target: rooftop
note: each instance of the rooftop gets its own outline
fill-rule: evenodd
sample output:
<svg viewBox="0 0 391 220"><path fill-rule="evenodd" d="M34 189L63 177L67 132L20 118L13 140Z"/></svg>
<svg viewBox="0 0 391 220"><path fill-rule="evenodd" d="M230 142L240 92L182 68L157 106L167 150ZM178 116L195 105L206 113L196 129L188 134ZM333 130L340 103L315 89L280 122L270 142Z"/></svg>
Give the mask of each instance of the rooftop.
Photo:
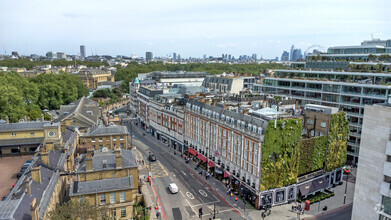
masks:
<svg viewBox="0 0 391 220"><path fill-rule="evenodd" d="M94 171L105 170L116 169L116 156L114 151L103 152L101 151L94 151L93 158L92 157L93 165L93 169ZM135 156L133 152L134 151L129 150L121 149L122 164L122 168L138 167L137 166L137 164ZM86 170L86 164L85 160L81 160L79 168L77 171L78 173L85 172Z"/></svg>
<svg viewBox="0 0 391 220"><path fill-rule="evenodd" d="M38 121L30 121L28 122L9 123L8 124L6 123L1 124L0 128L0 132L21 131L32 130L43 130L44 125L51 122L47 121L42 122Z"/></svg>
<svg viewBox="0 0 391 220"><path fill-rule="evenodd" d="M134 188L133 177L132 175L128 177L106 179L90 181L78 182L71 182L70 187L70 196L75 196L89 194L106 192L123 190L132 189Z"/></svg>
<svg viewBox="0 0 391 220"><path fill-rule="evenodd" d="M89 128L88 127L87 134L86 132L85 136L99 136L116 135L126 135L128 134L128 130L126 126L117 125L113 125L107 126L99 125L101 126L97 126Z"/></svg>

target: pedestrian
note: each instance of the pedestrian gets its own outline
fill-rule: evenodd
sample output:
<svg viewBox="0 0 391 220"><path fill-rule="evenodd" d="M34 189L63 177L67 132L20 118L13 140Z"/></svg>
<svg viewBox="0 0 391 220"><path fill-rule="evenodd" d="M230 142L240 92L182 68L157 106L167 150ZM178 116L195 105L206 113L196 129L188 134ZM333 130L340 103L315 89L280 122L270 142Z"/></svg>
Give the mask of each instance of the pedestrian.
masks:
<svg viewBox="0 0 391 220"><path fill-rule="evenodd" d="M142 164L144 165L144 160L142 160Z"/></svg>
<svg viewBox="0 0 391 220"><path fill-rule="evenodd" d="M235 201L236 204L238 200L238 199L236 196Z"/></svg>

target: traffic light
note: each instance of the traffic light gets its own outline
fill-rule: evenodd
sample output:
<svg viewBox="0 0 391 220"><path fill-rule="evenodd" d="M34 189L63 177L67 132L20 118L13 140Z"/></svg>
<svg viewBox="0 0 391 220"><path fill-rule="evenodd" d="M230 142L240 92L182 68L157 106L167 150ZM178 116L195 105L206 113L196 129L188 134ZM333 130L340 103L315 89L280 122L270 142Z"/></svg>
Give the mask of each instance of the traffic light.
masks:
<svg viewBox="0 0 391 220"><path fill-rule="evenodd" d="M199 218L201 218L202 214L203 214L202 209L203 208L199 208Z"/></svg>

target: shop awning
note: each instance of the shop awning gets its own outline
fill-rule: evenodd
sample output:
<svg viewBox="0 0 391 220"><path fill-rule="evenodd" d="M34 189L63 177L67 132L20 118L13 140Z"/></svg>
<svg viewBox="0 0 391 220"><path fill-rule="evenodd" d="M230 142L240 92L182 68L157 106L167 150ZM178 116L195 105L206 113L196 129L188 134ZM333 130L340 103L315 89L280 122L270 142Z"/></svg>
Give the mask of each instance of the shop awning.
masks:
<svg viewBox="0 0 391 220"><path fill-rule="evenodd" d="M198 154L197 158L201 160L201 161L205 163L207 160L207 159L204 155L200 154Z"/></svg>
<svg viewBox="0 0 391 220"><path fill-rule="evenodd" d="M215 173L218 174L222 175L223 173L223 171L219 169L217 169L216 168Z"/></svg>
<svg viewBox="0 0 391 220"><path fill-rule="evenodd" d="M329 184L328 183L325 178L326 177L323 177L319 178L313 181L313 184L315 188L317 191L320 190L327 188Z"/></svg>
<svg viewBox="0 0 391 220"><path fill-rule="evenodd" d="M213 161L209 161L208 164L208 166L211 168L215 166L213 165L215 165Z"/></svg>
<svg viewBox="0 0 391 220"><path fill-rule="evenodd" d="M315 186L314 186L312 181L308 182L299 186L299 190L302 196L308 195L309 194L315 192L316 190Z"/></svg>
<svg viewBox="0 0 391 220"><path fill-rule="evenodd" d="M198 152L197 154L197 150L196 152L193 148L188 148L188 152L194 156L197 156Z"/></svg>
<svg viewBox="0 0 391 220"><path fill-rule="evenodd" d="M225 178L230 176L225 170L224 172L224 176Z"/></svg>

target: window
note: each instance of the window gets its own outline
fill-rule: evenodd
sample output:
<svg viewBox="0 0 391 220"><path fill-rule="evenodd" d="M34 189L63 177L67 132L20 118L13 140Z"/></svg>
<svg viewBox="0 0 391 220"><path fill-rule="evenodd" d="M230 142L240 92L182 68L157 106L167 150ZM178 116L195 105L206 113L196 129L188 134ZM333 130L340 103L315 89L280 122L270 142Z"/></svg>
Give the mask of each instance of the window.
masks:
<svg viewBox="0 0 391 220"><path fill-rule="evenodd" d="M111 204L116 203L115 193L110 193L110 202Z"/></svg>
<svg viewBox="0 0 391 220"><path fill-rule="evenodd" d="M14 132L12 132L12 136L16 136L16 133Z"/></svg>
<svg viewBox="0 0 391 220"><path fill-rule="evenodd" d="M114 208L111 212L111 217L114 219L116 219L116 209Z"/></svg>
<svg viewBox="0 0 391 220"><path fill-rule="evenodd" d="M117 138L115 137L113 137L113 141L117 141Z"/></svg>
<svg viewBox="0 0 391 220"><path fill-rule="evenodd" d="M124 140L124 136L120 136L120 140Z"/></svg>
<svg viewBox="0 0 391 220"><path fill-rule="evenodd" d="M104 145L99 145L99 149L102 150L103 146Z"/></svg>
<svg viewBox="0 0 391 220"><path fill-rule="evenodd" d="M95 151L96 150L96 146L94 145L92 145L92 147Z"/></svg>
<svg viewBox="0 0 391 220"><path fill-rule="evenodd" d="M91 142L95 142L95 138L91 138Z"/></svg>
<svg viewBox="0 0 391 220"><path fill-rule="evenodd" d="M308 119L307 122L308 124L313 125L314 125L314 120Z"/></svg>
<svg viewBox="0 0 391 220"><path fill-rule="evenodd" d="M320 126L321 124L321 127L325 128L326 126L326 122L321 122Z"/></svg>
<svg viewBox="0 0 391 220"><path fill-rule="evenodd" d="M105 205L106 203L106 198L105 194L100 194L100 203L101 205Z"/></svg>
<svg viewBox="0 0 391 220"><path fill-rule="evenodd" d="M120 192L120 202L125 202L125 192Z"/></svg>
<svg viewBox="0 0 391 220"><path fill-rule="evenodd" d="M121 216L120 214L121 218L126 217L126 208L124 207L123 206L120 210L120 211Z"/></svg>
<svg viewBox="0 0 391 220"><path fill-rule="evenodd" d="M33 136L34 136L34 132L30 132L30 135Z"/></svg>
<svg viewBox="0 0 391 220"><path fill-rule="evenodd" d="M99 142L102 142L103 141L102 138L99 138Z"/></svg>
<svg viewBox="0 0 391 220"><path fill-rule="evenodd" d="M122 142L120 145L121 148L124 148L124 144Z"/></svg>

